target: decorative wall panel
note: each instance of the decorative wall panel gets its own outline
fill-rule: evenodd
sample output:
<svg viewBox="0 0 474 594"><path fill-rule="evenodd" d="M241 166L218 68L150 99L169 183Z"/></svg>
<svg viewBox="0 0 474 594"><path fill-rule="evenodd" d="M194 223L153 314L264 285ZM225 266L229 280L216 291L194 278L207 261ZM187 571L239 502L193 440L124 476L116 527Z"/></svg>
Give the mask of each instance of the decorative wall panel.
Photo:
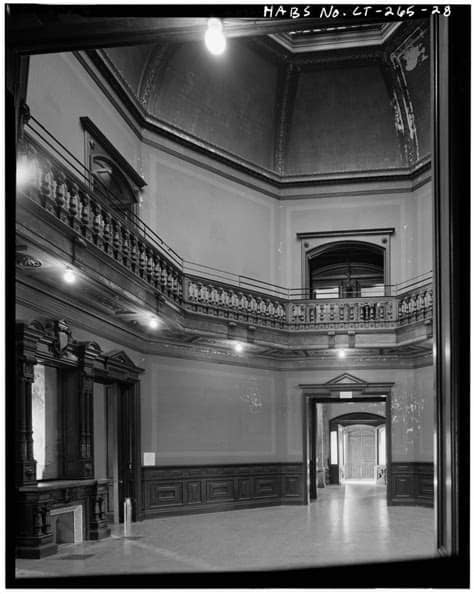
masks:
<svg viewBox="0 0 474 594"><path fill-rule="evenodd" d="M391 469L388 487L388 501L389 505L420 505L432 507L434 503L434 476L433 463L421 462L391 463Z"/></svg>
<svg viewBox="0 0 474 594"><path fill-rule="evenodd" d="M144 517L151 517L163 514L195 513L205 511L215 511L235 508L287 504L303 504L303 464L268 463L270 464L250 464L153 467L142 467ZM185 492L186 498L181 497Z"/></svg>

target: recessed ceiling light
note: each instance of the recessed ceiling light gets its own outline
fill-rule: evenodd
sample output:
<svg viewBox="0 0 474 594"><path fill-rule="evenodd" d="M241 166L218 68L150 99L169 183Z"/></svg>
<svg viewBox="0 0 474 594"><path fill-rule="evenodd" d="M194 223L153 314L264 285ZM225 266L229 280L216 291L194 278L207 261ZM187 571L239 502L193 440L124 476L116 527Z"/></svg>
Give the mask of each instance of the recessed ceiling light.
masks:
<svg viewBox="0 0 474 594"><path fill-rule="evenodd" d="M218 55L222 54L225 50L226 46L226 39L223 33L223 28L222 23L219 19L215 18L210 18L208 21L208 28L205 34L205 42L206 46L210 53L214 55Z"/></svg>
<svg viewBox="0 0 474 594"><path fill-rule="evenodd" d="M63 274L63 281L68 284L73 284L77 281L77 276L74 271L69 268L67 268Z"/></svg>

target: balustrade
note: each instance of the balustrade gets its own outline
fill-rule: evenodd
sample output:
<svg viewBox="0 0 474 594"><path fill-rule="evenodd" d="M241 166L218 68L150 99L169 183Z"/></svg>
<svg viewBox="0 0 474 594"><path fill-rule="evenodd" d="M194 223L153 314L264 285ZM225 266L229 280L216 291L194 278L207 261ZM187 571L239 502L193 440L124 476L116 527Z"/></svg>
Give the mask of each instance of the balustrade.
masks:
<svg viewBox="0 0 474 594"><path fill-rule="evenodd" d="M337 299L300 299L276 297L259 288L254 290L215 281L207 280L183 273L182 264L178 265L163 252L161 239L157 238L140 222L134 222L118 210L95 194L93 189L81 181L54 158L45 157L41 149L29 146L29 154L34 155L37 165L34 191L29 193L31 198L37 198L43 207L87 241L91 243L152 287L189 310L197 312L252 324L296 330L314 328L384 327L388 328L432 318L432 288L430 283L406 292L399 296Z"/></svg>
<svg viewBox="0 0 474 594"><path fill-rule="evenodd" d="M369 326L392 326L396 321L396 298L385 298L379 299L373 298L371 299L342 299L303 301L290 303L288 310L288 321L291 326L297 326L304 325L308 327L321 326L347 327L352 326L356 327L360 325Z"/></svg>
<svg viewBox="0 0 474 594"><path fill-rule="evenodd" d="M286 322L286 305L283 300L279 300L228 286L217 286L208 282L187 278L185 300L193 310L205 313L212 314L216 309L220 309L228 318L252 321L264 325L283 326Z"/></svg>
<svg viewBox="0 0 474 594"><path fill-rule="evenodd" d="M30 197L37 195L42 206L87 241L91 243L142 279L164 293L174 301L180 303L183 295L182 285L183 274L148 238L142 237L141 230L110 204L106 204L86 185L55 160L39 158L37 150L31 146L29 153L36 156L37 175L34 183L37 193L29 192Z"/></svg>

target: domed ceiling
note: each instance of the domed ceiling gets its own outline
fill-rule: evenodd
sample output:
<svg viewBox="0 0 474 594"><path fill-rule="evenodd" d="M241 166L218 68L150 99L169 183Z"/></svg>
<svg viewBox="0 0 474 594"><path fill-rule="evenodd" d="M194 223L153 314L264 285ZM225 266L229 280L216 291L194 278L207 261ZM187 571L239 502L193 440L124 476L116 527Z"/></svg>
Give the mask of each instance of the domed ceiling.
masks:
<svg viewBox="0 0 474 594"><path fill-rule="evenodd" d="M412 22L322 28L250 37L228 38L226 53L217 57L210 54L201 41L175 41L159 44L112 48L91 53L111 74L142 116L144 124L209 154L275 180L293 181L356 174L383 174L412 170L430 158L430 87L429 30L427 21L417 20Z"/></svg>

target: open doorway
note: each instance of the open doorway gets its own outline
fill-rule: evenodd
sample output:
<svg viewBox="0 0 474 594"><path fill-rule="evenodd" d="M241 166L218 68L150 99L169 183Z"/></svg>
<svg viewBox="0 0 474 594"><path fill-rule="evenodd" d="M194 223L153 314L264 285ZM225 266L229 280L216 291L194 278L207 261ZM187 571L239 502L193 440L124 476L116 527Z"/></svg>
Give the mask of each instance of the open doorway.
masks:
<svg viewBox="0 0 474 594"><path fill-rule="evenodd" d="M383 395L370 397L339 399L328 397L307 397L305 403L306 442L305 447L305 467L307 471L307 502L318 499L318 490L331 485L343 485L350 481L364 482L386 489L390 470L391 452L390 454L389 398Z"/></svg>
<svg viewBox="0 0 474 594"><path fill-rule="evenodd" d="M360 411L339 415L329 419L329 484L341 484L346 481L353 480L371 482L379 484L386 484L386 416L369 412Z"/></svg>
<svg viewBox="0 0 474 594"><path fill-rule="evenodd" d="M140 455L137 428L139 420L134 400L134 386L125 382L114 382L110 384L94 383L94 459L95 479L108 479L106 510L108 522L119 523L123 522L124 516L124 502L129 497L132 503L132 520L136 521L140 513L138 507L140 500Z"/></svg>

